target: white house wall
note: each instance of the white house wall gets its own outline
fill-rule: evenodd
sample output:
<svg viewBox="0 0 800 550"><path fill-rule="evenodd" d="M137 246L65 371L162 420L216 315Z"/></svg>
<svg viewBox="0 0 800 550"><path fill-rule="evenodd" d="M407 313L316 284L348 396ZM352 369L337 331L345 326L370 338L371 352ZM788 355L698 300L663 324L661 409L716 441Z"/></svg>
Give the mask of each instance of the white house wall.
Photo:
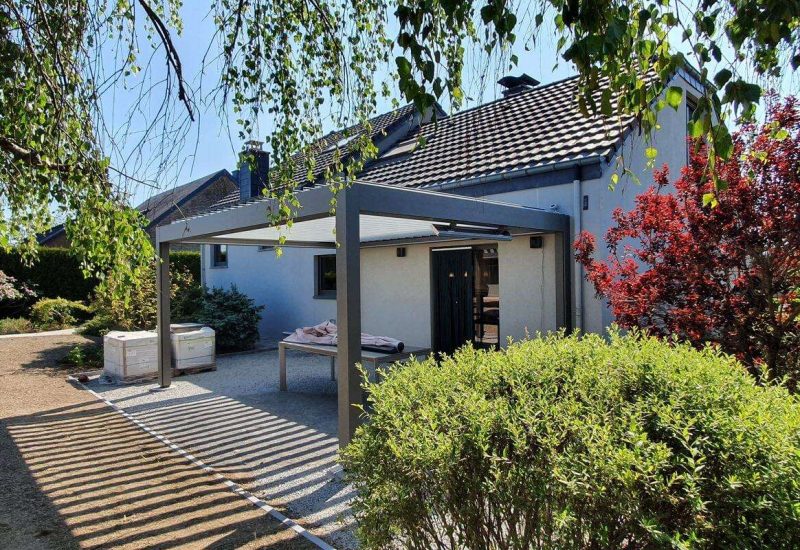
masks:
<svg viewBox="0 0 800 550"><path fill-rule="evenodd" d="M590 232L596 236L598 242L596 256L600 258L608 257L603 240L607 229L613 225L612 213L618 207L626 211L631 210L635 205L635 198L653 184L652 169L647 166L644 138L634 130L625 141L622 150L622 161L627 168L640 179L638 183L629 175L622 175L616 185L612 186L611 177L617 167L617 157L604 164L601 178L581 182L581 196L588 196L588 210L581 210L582 229ZM659 116L660 129L654 133L652 144L659 152L654 165L659 168L666 163L670 168L670 181L676 181L687 159L686 129L687 117L685 96L677 112L667 106ZM546 209L554 209L575 219L574 190L573 183L569 183L491 195L492 199ZM593 286L583 279L581 287L572 291L582 293L583 313L583 330L589 332L603 332L613 321L613 316L609 308L601 301L596 298ZM697 92L687 81L677 76L672 82L696 96Z"/></svg>
<svg viewBox="0 0 800 550"><path fill-rule="evenodd" d="M330 249L285 248L280 259L271 251L260 251L254 246L228 246L228 268L209 268L210 247L204 246L203 267L205 284L210 287L228 287L233 284L265 308L259 329L263 339L278 339L282 332L336 317L336 300L314 298L315 280L314 255L333 253ZM411 345L431 346L431 275L430 257L432 244L406 245L406 257L397 257L395 246L361 249L362 331L370 333L395 337ZM556 329L555 288L555 242L553 236L545 236L543 249L531 249L529 236L498 243L484 242L498 245L501 309L500 332L503 342L509 336L518 339L532 333Z"/></svg>
<svg viewBox="0 0 800 550"><path fill-rule="evenodd" d="M282 331L336 317L336 300L314 298L315 273L313 255L334 252L327 250L285 248L279 260L272 251L259 251L257 247L229 246L227 268L209 268L210 246L203 250L203 276L206 285L228 287L231 283L266 307L260 327L263 338L279 338ZM366 332L397 337L412 345L428 346L431 342L430 245L406 246L407 256L398 259L394 247L362 249L362 329ZM530 249L528 236L499 243L500 333L502 342L508 337L521 338L527 333L556 329L554 237L546 235L543 249ZM598 237L598 256L606 253L601 239L612 224L612 212L617 206L629 211L634 205L634 198L652 183L652 169L646 166L643 138L634 131L624 143L623 152L626 166L641 179L638 184L626 176L621 177L614 189L610 189L616 158L603 166L601 178L581 182L581 195L588 195L589 207L582 213L582 228ZM686 104L684 100L677 113L668 107L659 116L660 129L655 133L653 144L659 152L655 165L669 164L673 182L686 160ZM568 183L493 195L494 199L548 209L553 208L572 217L575 213L573 184ZM594 288L585 281L574 292L581 292L583 300L583 330L601 333L613 320L608 307L594 297ZM687 89L693 89L683 78L677 76L673 83Z"/></svg>

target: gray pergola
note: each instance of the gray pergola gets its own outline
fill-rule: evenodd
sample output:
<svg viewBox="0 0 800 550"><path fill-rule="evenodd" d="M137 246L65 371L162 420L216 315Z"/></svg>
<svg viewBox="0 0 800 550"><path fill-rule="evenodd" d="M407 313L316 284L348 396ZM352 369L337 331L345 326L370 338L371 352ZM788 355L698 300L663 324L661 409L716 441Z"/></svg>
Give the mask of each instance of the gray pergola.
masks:
<svg viewBox="0 0 800 550"><path fill-rule="evenodd" d="M362 403L361 379L357 366L361 360L360 248L364 245L383 245L396 243L431 242L436 236L421 231L420 222L445 224L454 229L442 241L463 240L484 230L483 238L493 230L497 235L543 233L554 234L556 239L556 282L557 324L568 329L571 323L570 300L570 274L571 260L569 250L570 218L566 215L524 206L437 192L364 183L355 183L337 194L335 214L331 213L332 191L326 186L297 191L299 205L293 212L292 229L283 229L270 222L269 213L275 211L276 201L271 199L258 200L158 227L156 233L157 252L161 261L157 273L158 310L159 384L163 389L170 386L172 376L170 334L170 284L169 261L170 245L180 243L246 245L276 245L280 234L286 235L285 247L336 247L338 347L337 351L338 427L340 446L348 445L360 420L358 410L354 405ZM458 228L469 228L460 233Z"/></svg>

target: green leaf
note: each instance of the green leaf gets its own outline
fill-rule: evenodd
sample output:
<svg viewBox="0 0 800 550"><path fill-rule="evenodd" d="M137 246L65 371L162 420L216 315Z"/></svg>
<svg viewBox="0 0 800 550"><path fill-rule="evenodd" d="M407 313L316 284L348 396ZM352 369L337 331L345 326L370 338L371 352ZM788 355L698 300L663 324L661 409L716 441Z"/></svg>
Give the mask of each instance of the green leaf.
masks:
<svg viewBox="0 0 800 550"><path fill-rule="evenodd" d="M721 123L714 128L713 135L713 143L716 154L723 159L729 159L733 151L733 143L732 138L725 124Z"/></svg>
<svg viewBox="0 0 800 550"><path fill-rule="evenodd" d="M787 129L783 128L781 128L774 133L772 137L776 140L778 141L782 141L789 137L789 133Z"/></svg>
<svg viewBox="0 0 800 550"><path fill-rule="evenodd" d="M683 89L677 86L671 86L667 89L666 96L666 101L668 105L677 110L680 105L683 94Z"/></svg>
<svg viewBox="0 0 800 550"><path fill-rule="evenodd" d="M702 197L702 203L703 207L710 206L714 209L718 204L718 202L715 193L705 193Z"/></svg>
<svg viewBox="0 0 800 550"><path fill-rule="evenodd" d="M655 159L657 156L658 152L656 148L652 147L648 147L645 152L647 158L651 160Z"/></svg>
<svg viewBox="0 0 800 550"><path fill-rule="evenodd" d="M410 61L402 56L396 57L396 62L398 70L398 73L401 79L411 77L412 66Z"/></svg>
<svg viewBox="0 0 800 550"><path fill-rule="evenodd" d="M728 82L732 76L731 71L727 69L723 69L718 71L714 78L714 82L717 87L721 89Z"/></svg>

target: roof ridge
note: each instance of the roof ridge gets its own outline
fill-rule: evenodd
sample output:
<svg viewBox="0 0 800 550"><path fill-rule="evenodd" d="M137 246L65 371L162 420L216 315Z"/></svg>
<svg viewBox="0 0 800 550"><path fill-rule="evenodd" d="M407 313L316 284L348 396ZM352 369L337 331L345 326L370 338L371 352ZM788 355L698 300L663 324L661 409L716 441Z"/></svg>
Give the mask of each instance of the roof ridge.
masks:
<svg viewBox="0 0 800 550"><path fill-rule="evenodd" d="M520 96L543 90L565 82L569 80L577 79L580 75L575 74L571 76L556 80L545 84L541 84L529 89L507 96L500 97L487 102L476 105L467 109L462 110L447 116L443 119L435 122L443 122L480 109L488 107L494 104L520 97ZM435 123L433 121L426 123L429 124Z"/></svg>

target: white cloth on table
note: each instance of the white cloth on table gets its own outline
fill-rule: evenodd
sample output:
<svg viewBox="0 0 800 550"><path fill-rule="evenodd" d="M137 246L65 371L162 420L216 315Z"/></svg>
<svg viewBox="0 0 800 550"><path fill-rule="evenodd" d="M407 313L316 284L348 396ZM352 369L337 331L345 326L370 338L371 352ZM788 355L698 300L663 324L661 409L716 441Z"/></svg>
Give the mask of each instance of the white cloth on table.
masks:
<svg viewBox="0 0 800 550"><path fill-rule="evenodd" d="M290 342L327 345L336 345L338 341L337 336L337 325L331 321L326 321L317 325L309 327L298 328L283 340ZM361 333L361 345L371 347L391 349L402 351L404 345L402 341L392 338L384 336L376 336L365 333Z"/></svg>

